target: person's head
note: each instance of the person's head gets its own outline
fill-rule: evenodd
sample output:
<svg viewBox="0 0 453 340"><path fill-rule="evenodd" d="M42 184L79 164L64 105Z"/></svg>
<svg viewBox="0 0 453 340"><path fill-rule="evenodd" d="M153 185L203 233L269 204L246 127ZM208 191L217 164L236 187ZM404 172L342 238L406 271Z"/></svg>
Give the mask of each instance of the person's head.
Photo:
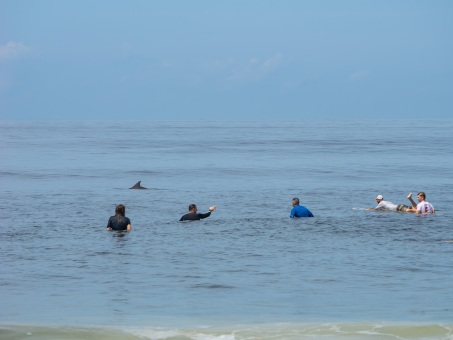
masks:
<svg viewBox="0 0 453 340"><path fill-rule="evenodd" d="M425 200L426 198L426 196L424 192L420 192L417 194L417 198L419 202L421 202Z"/></svg>
<svg viewBox="0 0 453 340"><path fill-rule="evenodd" d="M296 198L293 198L292 202L292 206L296 206L300 204L299 198L295 197Z"/></svg>
<svg viewBox="0 0 453 340"><path fill-rule="evenodd" d="M379 203L384 200L384 197L381 195L377 195L375 199L377 203Z"/></svg>
<svg viewBox="0 0 453 340"><path fill-rule="evenodd" d="M116 215L125 216L125 206L122 204L118 204L120 205L117 205L115 209L115 213Z"/></svg>
<svg viewBox="0 0 453 340"><path fill-rule="evenodd" d="M197 208L196 204L190 204L188 208L189 212L195 213L197 212Z"/></svg>

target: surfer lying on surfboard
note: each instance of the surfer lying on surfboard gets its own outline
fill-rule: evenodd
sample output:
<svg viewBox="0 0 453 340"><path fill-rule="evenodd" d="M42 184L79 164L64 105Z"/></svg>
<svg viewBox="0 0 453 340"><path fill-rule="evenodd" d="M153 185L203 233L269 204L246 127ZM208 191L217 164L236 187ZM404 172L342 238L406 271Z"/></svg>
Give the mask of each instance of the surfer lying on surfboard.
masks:
<svg viewBox="0 0 453 340"><path fill-rule="evenodd" d="M379 194L380 195L377 195L375 199L378 204L375 208L368 208L365 210L385 210L401 212L410 212L415 213L416 211L416 205L412 204L412 206L413 207L402 204L397 205L389 201L384 200L383 196ZM407 196L409 200L412 194L411 193Z"/></svg>

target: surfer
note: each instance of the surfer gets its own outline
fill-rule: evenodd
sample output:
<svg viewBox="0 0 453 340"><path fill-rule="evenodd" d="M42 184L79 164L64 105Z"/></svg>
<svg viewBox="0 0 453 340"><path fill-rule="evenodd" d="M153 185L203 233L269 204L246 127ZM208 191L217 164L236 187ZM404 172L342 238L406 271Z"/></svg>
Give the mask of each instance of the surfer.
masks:
<svg viewBox="0 0 453 340"><path fill-rule="evenodd" d="M196 204L190 204L188 208L189 211L190 212L181 217L182 218L178 221L189 221L200 220L206 218L210 216L212 211L216 210L216 206L214 205L210 207L209 208L207 213L197 213L197 208Z"/></svg>
<svg viewBox="0 0 453 340"><path fill-rule="evenodd" d="M429 202L425 201L426 199L426 194L423 192L419 192L417 195L418 205L412 198L412 193L411 193L406 197L411 201L413 208L417 209L416 210L416 214L434 214L435 210L433 206Z"/></svg>
<svg viewBox="0 0 453 340"><path fill-rule="evenodd" d="M130 219L129 218L125 216L125 206L121 204L120 204L116 206L115 211L115 215L110 217L108 221L108 224L106 229L110 231L114 230L115 231L126 231L130 232L132 230L131 223Z"/></svg>
<svg viewBox="0 0 453 340"><path fill-rule="evenodd" d="M299 198L295 197L297 198L293 198L292 203L293 208L292 209L290 214L290 218L299 217L314 217L314 216L306 207L299 205L300 203Z"/></svg>
<svg viewBox="0 0 453 340"><path fill-rule="evenodd" d="M375 208L368 208L365 210L385 210L403 212L416 212L416 208L414 207L414 203L412 207L402 204L397 205L389 201L385 201L383 196L379 194L380 195L377 195L375 199L378 204ZM409 195L411 195L410 193L407 197L409 200Z"/></svg>

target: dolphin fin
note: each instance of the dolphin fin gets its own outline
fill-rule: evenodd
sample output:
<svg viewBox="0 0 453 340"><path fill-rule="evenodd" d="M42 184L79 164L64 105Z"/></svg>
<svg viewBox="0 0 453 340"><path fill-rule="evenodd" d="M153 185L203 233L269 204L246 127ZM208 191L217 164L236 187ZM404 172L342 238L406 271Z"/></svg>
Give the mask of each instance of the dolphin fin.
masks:
<svg viewBox="0 0 453 340"><path fill-rule="evenodd" d="M130 188L131 189L148 189L142 186L141 185L141 181L138 181L135 185Z"/></svg>

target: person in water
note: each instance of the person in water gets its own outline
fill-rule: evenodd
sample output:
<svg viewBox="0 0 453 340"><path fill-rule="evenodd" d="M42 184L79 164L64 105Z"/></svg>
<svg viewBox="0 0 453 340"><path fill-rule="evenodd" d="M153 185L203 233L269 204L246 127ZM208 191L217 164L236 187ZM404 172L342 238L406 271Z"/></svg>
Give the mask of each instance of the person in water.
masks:
<svg viewBox="0 0 453 340"><path fill-rule="evenodd" d="M412 205L412 207L402 204L397 205L389 201L385 201L383 196L381 195L377 195L375 199L378 204L375 208L368 208L365 210L386 210L390 211L407 212L416 212L416 209L414 205L415 201ZM412 194L411 193L406 197L411 200L411 198L410 198Z"/></svg>
<svg viewBox="0 0 453 340"><path fill-rule="evenodd" d="M416 209L416 214L434 214L435 210L433 206L429 202L425 201L426 199L426 194L423 192L419 192L417 195L418 205L412 198L412 193L410 193L407 197L411 202L413 207Z"/></svg>
<svg viewBox="0 0 453 340"><path fill-rule="evenodd" d="M209 208L207 213L197 213L197 206L194 204L190 204L188 208L189 211L190 212L181 217L180 221L189 221L200 220L206 218L210 216L212 211L216 210L216 206L215 205L210 207Z"/></svg>
<svg viewBox="0 0 453 340"><path fill-rule="evenodd" d="M115 211L115 215L110 217L108 221L108 224L106 229L110 231L126 231L130 232L132 230L131 223L130 219L129 218L125 216L125 206L121 204L120 204L116 206Z"/></svg>
<svg viewBox="0 0 453 340"><path fill-rule="evenodd" d="M298 217L314 217L314 216L306 207L299 205L300 203L299 198L295 197L297 198L293 198L292 203L293 208L292 209L290 214L290 218Z"/></svg>

